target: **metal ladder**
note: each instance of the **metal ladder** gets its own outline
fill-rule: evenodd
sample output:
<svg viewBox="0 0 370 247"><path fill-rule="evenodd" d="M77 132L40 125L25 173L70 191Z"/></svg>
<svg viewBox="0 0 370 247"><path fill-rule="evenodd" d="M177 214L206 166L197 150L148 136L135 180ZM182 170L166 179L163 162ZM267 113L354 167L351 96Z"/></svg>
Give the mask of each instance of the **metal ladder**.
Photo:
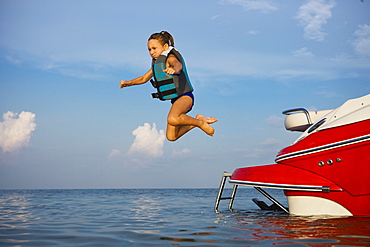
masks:
<svg viewBox="0 0 370 247"><path fill-rule="evenodd" d="M232 211L232 207L238 186L237 184L234 184L233 187L230 197L222 197L222 195L224 188L226 180L232 176L232 173L223 172L222 177L222 179L219 187L218 196L217 196L214 208L214 210L217 214L219 212L218 209L219 204L221 200L230 200L229 203L228 208L231 212Z"/></svg>
<svg viewBox="0 0 370 247"><path fill-rule="evenodd" d="M230 197L222 197L222 195L224 188L226 180L232 176L232 173L223 172L222 177L222 179L219 188L218 195L215 203L214 210L217 214L221 211L218 211L219 204L221 200L229 200L228 210L233 211L232 207L236 193L238 186L238 184L234 184L233 187ZM287 214L289 214L289 212L287 208L286 208L280 203L260 187L253 187L262 194L274 204Z"/></svg>

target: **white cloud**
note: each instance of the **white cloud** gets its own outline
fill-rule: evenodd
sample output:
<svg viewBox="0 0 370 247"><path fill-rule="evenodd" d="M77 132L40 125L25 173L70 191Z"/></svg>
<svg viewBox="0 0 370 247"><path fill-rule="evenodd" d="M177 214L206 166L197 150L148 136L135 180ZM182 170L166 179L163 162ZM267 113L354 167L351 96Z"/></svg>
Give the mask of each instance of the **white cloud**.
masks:
<svg viewBox="0 0 370 247"><path fill-rule="evenodd" d="M303 47L301 48L296 50L292 52L293 56L303 58L310 58L314 57L313 53L309 51L307 47Z"/></svg>
<svg viewBox="0 0 370 247"><path fill-rule="evenodd" d="M215 19L219 18L219 15L214 15L216 16L211 17L211 20L215 20Z"/></svg>
<svg viewBox="0 0 370 247"><path fill-rule="evenodd" d="M354 34L357 38L352 42L352 44L354 47L355 51L357 54L370 57L370 24L365 24L363 25L359 25L359 29L356 30Z"/></svg>
<svg viewBox="0 0 370 247"><path fill-rule="evenodd" d="M276 154L282 144L281 142L273 138L269 138L257 144L254 149L252 149L244 153L243 157L254 160L263 158L268 157L272 159Z"/></svg>
<svg viewBox="0 0 370 247"><path fill-rule="evenodd" d="M318 95L320 95L326 98L335 98L339 97L338 93L333 91L321 91L319 92L314 92Z"/></svg>
<svg viewBox="0 0 370 247"><path fill-rule="evenodd" d="M114 160L122 156L122 155L121 151L117 149L113 149L108 156L109 161L110 160Z"/></svg>
<svg viewBox="0 0 370 247"><path fill-rule="evenodd" d="M131 133L136 137L131 146L126 154L117 149L112 149L107 157L110 162L118 162L122 161L124 166L129 169L140 169L147 168L149 164L154 165L163 154L163 150L165 135L163 130L157 130L155 122L152 127L149 123L144 123L144 125L139 127Z"/></svg>
<svg viewBox="0 0 370 247"><path fill-rule="evenodd" d="M256 35L260 33L259 31L254 30L250 30L246 32L247 34L252 35Z"/></svg>
<svg viewBox="0 0 370 247"><path fill-rule="evenodd" d="M158 157L163 155L163 148L165 137L164 130L156 130L156 125L154 122L152 128L149 123L145 123L144 126L140 126L131 133L136 137L128 152L129 155L133 155L135 154L149 156L154 157Z"/></svg>
<svg viewBox="0 0 370 247"><path fill-rule="evenodd" d="M265 146L263 147L270 146L274 147L281 144L281 142L273 138L269 138L264 141L258 144L261 146Z"/></svg>
<svg viewBox="0 0 370 247"><path fill-rule="evenodd" d="M22 63L20 60L12 56L6 56L5 59L9 62L14 65L18 65Z"/></svg>
<svg viewBox="0 0 370 247"><path fill-rule="evenodd" d="M298 13L296 17L304 27L304 37L310 39L318 41L322 41L326 35L326 33L322 31L322 26L327 23L327 20L332 16L331 9L337 4L333 1L317 0L310 0L305 4L300 7Z"/></svg>
<svg viewBox="0 0 370 247"><path fill-rule="evenodd" d="M246 11L252 10L261 11L262 13L266 13L277 10L278 9L276 4L273 1L269 0L224 0L226 1L222 1L222 3L228 3L241 6Z"/></svg>
<svg viewBox="0 0 370 247"><path fill-rule="evenodd" d="M191 150L186 148L184 149L179 151L175 150L173 152L173 156L177 157L178 156L182 156L190 153L191 151Z"/></svg>
<svg viewBox="0 0 370 247"><path fill-rule="evenodd" d="M10 111L3 114L4 121L0 123L0 146L4 152L13 152L17 150L22 147L28 146L31 138L32 132L36 130L35 117L36 115L30 112L26 112L22 111L19 115Z"/></svg>
<svg viewBox="0 0 370 247"><path fill-rule="evenodd" d="M266 122L267 122L269 126L274 127L282 128L283 125L284 127L284 117L279 117L275 115L273 115L269 116L266 120Z"/></svg>

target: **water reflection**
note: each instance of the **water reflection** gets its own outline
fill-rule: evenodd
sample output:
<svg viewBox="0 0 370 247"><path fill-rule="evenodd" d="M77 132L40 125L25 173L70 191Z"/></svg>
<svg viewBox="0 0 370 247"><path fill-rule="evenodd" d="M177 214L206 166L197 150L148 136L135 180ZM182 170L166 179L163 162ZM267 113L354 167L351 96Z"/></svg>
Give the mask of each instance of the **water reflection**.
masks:
<svg viewBox="0 0 370 247"><path fill-rule="evenodd" d="M303 244L307 246L313 246L329 244L359 246L370 246L370 217L301 217L275 214L271 215L252 215L248 214L233 215L233 217L221 217L220 222L227 222L230 227L245 231L245 235L239 235L236 239L240 240L244 239L258 241L268 240L281 243L288 244L296 243Z"/></svg>
<svg viewBox="0 0 370 247"><path fill-rule="evenodd" d="M127 213L128 217L126 224L131 226L130 229L133 232L139 234L157 234L161 231L157 228L162 224L168 221L163 217L163 212L164 208L163 201L157 197L148 195L148 193L140 192L140 189L136 195L136 196L125 202L130 208Z"/></svg>
<svg viewBox="0 0 370 247"><path fill-rule="evenodd" d="M370 246L369 217L347 217L337 218L293 217L277 212L269 212L258 210L254 210L255 206L250 198L256 197L248 190L245 200L241 198L237 203L245 208L253 208L248 211L214 213L213 209L214 197L218 190L209 189L139 190L72 190L16 191L0 191L0 238L2 242L11 246L17 245L48 246L56 245L63 246L132 246L134 242L139 246L198 246L202 245L211 246L253 246L257 245L268 246L278 245L301 246L339 246L343 245L358 246Z"/></svg>
<svg viewBox="0 0 370 247"><path fill-rule="evenodd" d="M27 223L33 218L32 214L29 209L30 209L30 204L27 197L21 194L15 194L4 198L0 197L0 220L2 223L7 225L7 227L12 228L27 227Z"/></svg>

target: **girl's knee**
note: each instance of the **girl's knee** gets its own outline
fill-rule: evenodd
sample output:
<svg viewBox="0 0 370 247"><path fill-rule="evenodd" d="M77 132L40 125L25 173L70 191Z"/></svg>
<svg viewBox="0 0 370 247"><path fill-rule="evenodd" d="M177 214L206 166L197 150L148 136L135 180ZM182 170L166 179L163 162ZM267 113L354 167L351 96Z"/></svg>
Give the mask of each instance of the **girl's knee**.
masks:
<svg viewBox="0 0 370 247"><path fill-rule="evenodd" d="M177 140L178 138L175 137L177 136L167 134L166 136L167 140L173 142Z"/></svg>
<svg viewBox="0 0 370 247"><path fill-rule="evenodd" d="M179 123L179 117L172 116L168 116L167 120L168 124L172 125L173 126L177 126Z"/></svg>

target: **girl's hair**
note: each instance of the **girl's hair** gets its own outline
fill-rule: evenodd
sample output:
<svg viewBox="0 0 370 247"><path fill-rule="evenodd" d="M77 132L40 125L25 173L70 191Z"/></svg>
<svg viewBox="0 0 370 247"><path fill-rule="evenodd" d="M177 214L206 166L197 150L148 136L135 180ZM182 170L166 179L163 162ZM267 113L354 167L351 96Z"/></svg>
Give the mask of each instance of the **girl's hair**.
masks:
<svg viewBox="0 0 370 247"><path fill-rule="evenodd" d="M166 31L162 31L162 32L153 34L149 37L148 41L152 39L155 39L159 41L162 45L167 44L174 47L174 39L170 33Z"/></svg>

